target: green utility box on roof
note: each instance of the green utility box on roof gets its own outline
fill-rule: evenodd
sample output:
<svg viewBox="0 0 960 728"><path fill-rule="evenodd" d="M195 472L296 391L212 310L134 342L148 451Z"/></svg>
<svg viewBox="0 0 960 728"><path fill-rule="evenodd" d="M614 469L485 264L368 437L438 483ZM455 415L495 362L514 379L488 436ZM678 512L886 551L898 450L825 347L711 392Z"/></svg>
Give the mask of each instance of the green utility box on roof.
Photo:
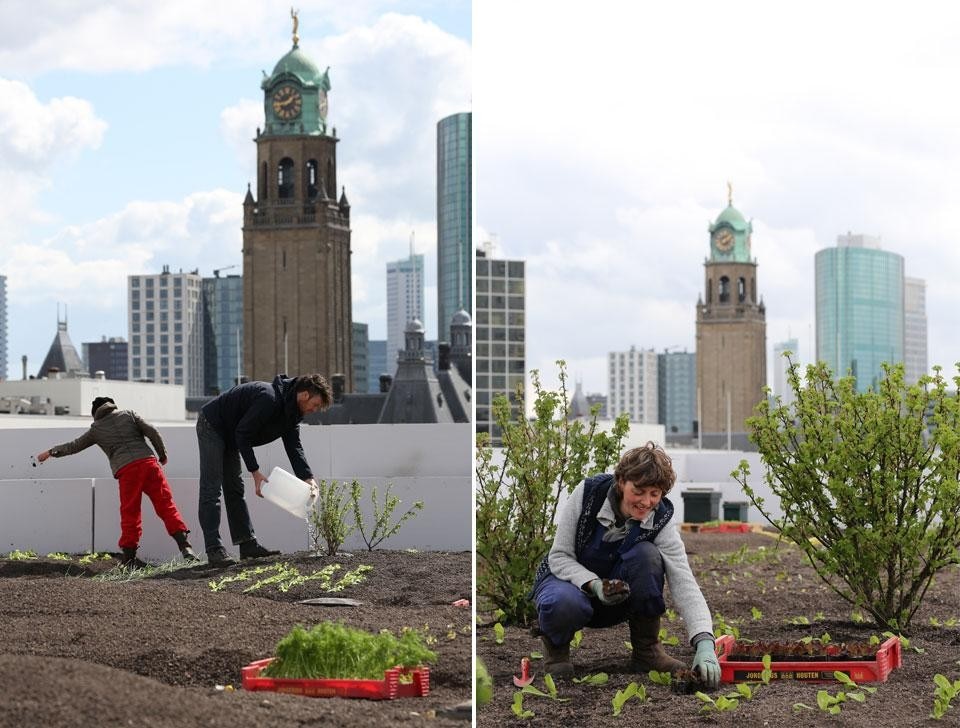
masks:
<svg viewBox="0 0 960 728"><path fill-rule="evenodd" d="M691 489L681 493L684 505L684 521L690 523L701 523L719 520L720 503L721 495L720 491Z"/></svg>
<svg viewBox="0 0 960 728"><path fill-rule="evenodd" d="M723 502L723 520L728 521L733 521L748 522L748 512L749 502Z"/></svg>

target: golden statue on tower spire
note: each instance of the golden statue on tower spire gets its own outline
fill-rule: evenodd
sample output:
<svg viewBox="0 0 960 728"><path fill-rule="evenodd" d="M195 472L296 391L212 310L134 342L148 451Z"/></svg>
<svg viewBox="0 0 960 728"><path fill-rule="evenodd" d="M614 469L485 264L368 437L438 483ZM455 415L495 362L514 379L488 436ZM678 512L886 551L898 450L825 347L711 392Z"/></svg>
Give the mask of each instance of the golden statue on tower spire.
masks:
<svg viewBox="0 0 960 728"><path fill-rule="evenodd" d="M293 31L292 36L294 48L298 46L299 39L298 32L298 15L299 11L291 7L290 12L291 17L293 21Z"/></svg>

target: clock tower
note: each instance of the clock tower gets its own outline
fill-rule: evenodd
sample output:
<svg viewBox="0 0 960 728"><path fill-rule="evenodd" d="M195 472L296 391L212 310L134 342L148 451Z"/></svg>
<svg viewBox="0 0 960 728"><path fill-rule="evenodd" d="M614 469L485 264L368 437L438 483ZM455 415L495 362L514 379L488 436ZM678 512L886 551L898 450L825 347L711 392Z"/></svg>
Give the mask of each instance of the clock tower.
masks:
<svg viewBox="0 0 960 728"><path fill-rule="evenodd" d="M705 295L698 300L696 317L698 417L703 447L715 448L756 449L748 440L745 421L764 396L766 369L765 307L758 295L757 262L751 256L752 226L732 204L732 194L728 188L728 205L708 228L710 236L710 255L705 261Z"/></svg>
<svg viewBox="0 0 960 728"><path fill-rule="evenodd" d="M334 374L343 374L348 392L352 389L351 342L351 292L350 207L344 190L337 200L336 130L327 131L329 69L323 72L299 49L298 20L294 13L293 48L279 60L270 75L264 74L261 84L264 96L264 127L256 133L257 157L256 198L249 187L244 201L243 256L244 372L251 379L270 381L278 372L293 375L317 372L329 378Z"/></svg>

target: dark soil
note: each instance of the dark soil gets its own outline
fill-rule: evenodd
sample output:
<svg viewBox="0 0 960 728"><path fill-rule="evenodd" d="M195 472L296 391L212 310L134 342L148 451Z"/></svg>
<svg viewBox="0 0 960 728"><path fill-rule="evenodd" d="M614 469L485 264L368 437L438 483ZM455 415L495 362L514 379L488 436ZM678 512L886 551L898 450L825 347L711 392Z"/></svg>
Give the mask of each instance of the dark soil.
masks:
<svg viewBox="0 0 960 728"><path fill-rule="evenodd" d="M876 728L880 726L960 726L960 697L953 700L957 704L940 722L928 718L933 707L934 675L941 672L952 680L960 679L960 625L933 627L929 619L960 621L960 567L943 570L928 592L912 624L901 667L893 670L885 683L870 683L878 689L861 704L848 699L839 715L831 716L817 709L817 690L826 689L833 696L842 688L838 683L810 683L782 680L760 688L752 700L741 700L735 711L700 713L701 702L695 695L674 693L671 688L652 683L648 676L630 672L627 625L599 630L585 628L581 645L572 652L577 677L604 672L610 675L607 685L593 686L565 681L558 684L561 702L530 695L524 696L523 708L534 712L534 717L520 722L511 710L515 689L512 680L524 655L542 651L540 640L523 627L507 626L503 645L495 642L489 616L481 613L477 649L494 682L494 699L478 709L477 724L480 728L525 724L533 726L566 726L637 725L644 721L656 726L771 726ZM791 641L828 634L833 642L862 642L882 632L872 621L860 624L852 620L853 609L820 580L799 551L765 534L683 533L691 564L717 623L717 614L740 630L741 639ZM612 718L614 694L634 681L646 686L649 702L641 703L635 697L626 703L619 718ZM689 663L693 657L681 619L662 620L669 633L681 639L678 646L665 648L671 654ZM542 659L530 662L536 688L544 689ZM710 696L714 698L736 692L733 685L724 684ZM787 623L801 616L810 620L810 626ZM794 710L796 702L812 706L813 710ZM752 606L763 612L757 621L751 615ZM743 545L748 551L736 555Z"/></svg>
<svg viewBox="0 0 960 728"><path fill-rule="evenodd" d="M18 561L0 560L0 726L41 726L48 728L75 726L210 726L230 728L261 726L464 726L470 722L446 712L471 698L471 609L452 606L453 601L471 597L471 553L376 551L317 558L305 553L243 562L226 568L192 567L145 579L122 582L98 581L91 577L114 568L116 561L98 561L84 566L75 562L40 560ZM276 643L296 624L311 626L325 619L372 631L428 626L438 660L431 667L429 696L382 701L312 698L268 692L246 692L241 689L241 667L272 654ZM374 567L364 582L334 594L320 592L317 582L306 582L284 593L274 584L243 594L255 579L227 584L222 591L212 591L208 583L256 566L285 562L307 575L331 563L343 564L341 573L363 564ZM356 607L306 606L297 601L322 596L346 597L363 603Z"/></svg>

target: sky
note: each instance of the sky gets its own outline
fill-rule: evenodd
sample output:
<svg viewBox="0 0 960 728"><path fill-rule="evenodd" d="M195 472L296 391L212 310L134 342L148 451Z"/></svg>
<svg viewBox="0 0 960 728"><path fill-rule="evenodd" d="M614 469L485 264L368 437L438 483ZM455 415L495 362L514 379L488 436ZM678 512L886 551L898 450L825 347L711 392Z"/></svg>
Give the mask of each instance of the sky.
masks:
<svg viewBox="0 0 960 728"><path fill-rule="evenodd" d="M29 375L38 371L66 307L69 335L76 346L110 336L127 336L126 287L128 274L159 273L165 264L173 271L241 273L242 200L256 167L255 132L264 124L261 79L292 46L291 3L274 0L163 0L86 0L82 4L49 0L0 0L0 186L5 198L0 210L0 275L7 276L8 347L7 376L21 378L21 355L27 355ZM417 252L425 254L425 325L428 338L436 338L436 122L450 114L471 110L471 10L469 0L306 0L298 3L300 47L321 69L330 66L329 122L338 134L338 177L351 203L353 318L369 324L370 338L386 339L385 264L408 255L412 234Z"/></svg>
<svg viewBox="0 0 960 728"><path fill-rule="evenodd" d="M772 373L774 343L797 337L801 362L815 358L814 254L849 232L881 237L881 248L904 255L906 275L926 279L929 361L954 374L960 357L960 171L960 12L947 3L833 3L708 2L634 3L600 0L589 4L485 0L474 9L474 148L478 241L493 241L496 256L527 260L527 365L542 371L547 387L556 383L556 359L565 359L571 380L582 380L584 391L607 393L606 354L632 347L695 351L695 304L704 291L704 260L709 254L708 225L727 205L727 181L732 184L734 206L753 224L752 253L758 264L758 288L766 306L768 368Z"/></svg>

